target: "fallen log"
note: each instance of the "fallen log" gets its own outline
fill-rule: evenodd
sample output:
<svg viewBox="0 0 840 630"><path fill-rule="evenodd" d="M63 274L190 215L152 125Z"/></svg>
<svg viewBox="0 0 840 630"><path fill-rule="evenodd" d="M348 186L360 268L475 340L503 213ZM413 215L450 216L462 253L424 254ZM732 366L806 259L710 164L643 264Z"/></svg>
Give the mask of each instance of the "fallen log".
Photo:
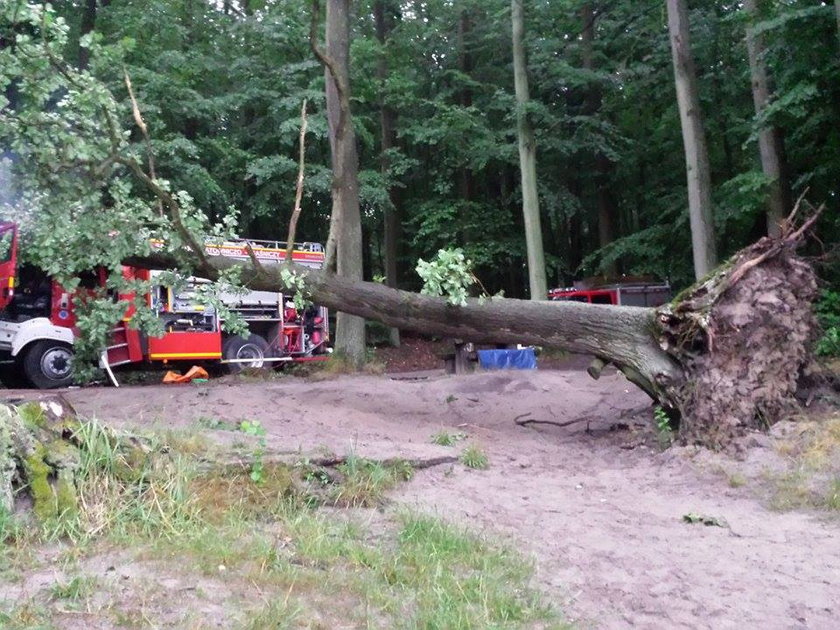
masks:
<svg viewBox="0 0 840 630"><path fill-rule="evenodd" d="M331 273L295 267L292 289L303 283L307 297L327 307L379 321L391 327L485 343L519 343L555 347L596 357L591 373L597 376L605 363L612 363L631 381L658 402L679 425L680 441L724 447L732 438L754 428L765 428L787 415L793 404L798 376L809 360L814 320L810 307L816 295L816 280L812 267L795 253L819 214L818 210L796 230L791 225L777 238L764 238L734 255L712 274L661 309L492 298L488 300L468 299L464 306L454 306L439 298L398 290L376 283L353 281ZM289 286L287 267L279 265L254 266L248 261L206 256L196 262L196 273L212 279L237 266L242 281L253 289L286 290ZM128 260L132 265L156 267L178 265L177 259L159 255Z"/></svg>

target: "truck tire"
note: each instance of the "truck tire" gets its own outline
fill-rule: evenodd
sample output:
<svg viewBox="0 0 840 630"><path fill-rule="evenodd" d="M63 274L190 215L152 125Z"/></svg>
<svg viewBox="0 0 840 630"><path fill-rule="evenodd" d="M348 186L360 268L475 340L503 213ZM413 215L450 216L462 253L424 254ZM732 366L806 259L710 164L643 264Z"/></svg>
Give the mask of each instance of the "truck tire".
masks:
<svg viewBox="0 0 840 630"><path fill-rule="evenodd" d="M73 382L73 347L65 342L49 340L43 340L34 343L27 348L22 362L23 372L27 380L35 387L39 389L51 389L70 386Z"/></svg>
<svg viewBox="0 0 840 630"><path fill-rule="evenodd" d="M252 359L252 361L228 363L227 366L230 373L237 373L247 369L261 369L266 368L271 364L266 362L265 358L269 356L269 344L264 338L256 334L251 334L246 338L236 336L228 338L223 345L223 360L232 360Z"/></svg>

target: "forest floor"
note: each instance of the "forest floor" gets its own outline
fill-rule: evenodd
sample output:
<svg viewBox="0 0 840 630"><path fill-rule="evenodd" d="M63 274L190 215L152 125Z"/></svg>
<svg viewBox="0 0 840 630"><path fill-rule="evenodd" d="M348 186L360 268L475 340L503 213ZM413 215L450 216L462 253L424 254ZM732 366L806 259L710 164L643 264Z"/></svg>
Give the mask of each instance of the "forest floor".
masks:
<svg viewBox="0 0 840 630"><path fill-rule="evenodd" d="M266 452L297 453L300 459L352 455L375 460L402 458L421 462L449 456L452 461L415 471L412 478L391 488L380 508L326 509L320 515L339 523L355 522L374 547L396 544L387 522L426 515L472 532L502 549L515 548L534 566L529 585L566 620L551 622L537 614L506 627L560 628L566 621L578 628L836 628L840 605L840 415L826 409L809 417L776 425L770 435L750 435L727 454L686 447L661 448L667 437L655 429L649 400L612 370L592 381L579 357L546 359L536 372L487 372L449 377L439 370L438 346L411 340L401 352L379 352L387 371L377 375L280 375L265 379L222 377L201 385L140 385L67 390L64 395L80 414L122 429L174 431L233 447L243 436L229 428L256 421L265 429ZM115 546L82 553L73 566L98 584L110 583L109 616L91 613L106 607L90 592L76 596L86 604L69 607L60 597L74 581L52 558L0 573L0 601L17 605L17 627L25 627L19 603L41 601L44 607L62 605L60 628L163 627L242 627L237 602L258 600L271 592L265 580L234 583L232 576L219 573L229 561L173 552L168 563L147 548L141 552ZM377 613L372 595L353 595L355 612L337 620L324 611L341 610L342 593L333 593L284 626L275 603L282 591L267 608L277 613L245 627L394 627ZM450 621L424 621L427 628L470 627ZM517 424L531 419L557 424Z"/></svg>

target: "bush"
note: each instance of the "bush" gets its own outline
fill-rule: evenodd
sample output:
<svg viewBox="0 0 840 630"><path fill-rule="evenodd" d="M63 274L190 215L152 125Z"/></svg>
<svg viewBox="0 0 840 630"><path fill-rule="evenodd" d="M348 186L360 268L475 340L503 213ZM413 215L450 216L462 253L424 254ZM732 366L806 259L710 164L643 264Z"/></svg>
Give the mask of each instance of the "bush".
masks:
<svg viewBox="0 0 840 630"><path fill-rule="evenodd" d="M824 290L815 305L816 316L822 328L822 335L816 344L815 350L818 355L829 356L840 356L840 291Z"/></svg>

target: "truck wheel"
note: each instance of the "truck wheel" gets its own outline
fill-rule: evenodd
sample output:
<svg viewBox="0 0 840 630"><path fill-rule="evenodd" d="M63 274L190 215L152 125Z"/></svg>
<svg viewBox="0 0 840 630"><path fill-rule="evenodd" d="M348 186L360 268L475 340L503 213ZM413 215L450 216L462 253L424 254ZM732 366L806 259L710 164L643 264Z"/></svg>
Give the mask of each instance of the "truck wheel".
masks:
<svg viewBox="0 0 840 630"><path fill-rule="evenodd" d="M64 342L49 340L41 340L28 347L22 362L23 370L26 377L33 386L39 389L50 389L70 386L73 382L73 361L74 355L72 346Z"/></svg>
<svg viewBox="0 0 840 630"><path fill-rule="evenodd" d="M245 369L259 369L269 366L264 359L268 356L269 344L262 336L251 334L246 338L238 336L228 338L223 347L223 359L237 361L227 364L230 373L238 373Z"/></svg>

